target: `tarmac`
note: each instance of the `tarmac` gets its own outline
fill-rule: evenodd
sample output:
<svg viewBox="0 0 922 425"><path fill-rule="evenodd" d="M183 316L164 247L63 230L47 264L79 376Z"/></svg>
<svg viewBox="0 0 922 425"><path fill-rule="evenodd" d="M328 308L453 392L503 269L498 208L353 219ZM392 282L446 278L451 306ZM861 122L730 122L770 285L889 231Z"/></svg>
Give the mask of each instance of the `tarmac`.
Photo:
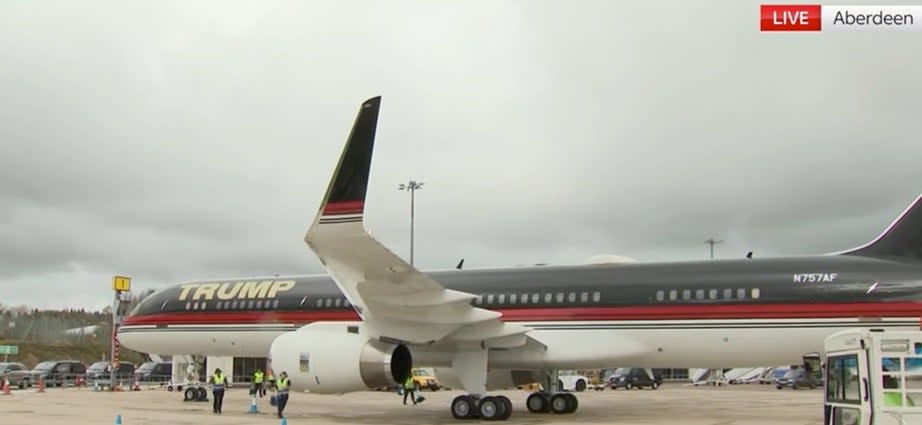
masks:
<svg viewBox="0 0 922 425"><path fill-rule="evenodd" d="M496 392L510 397L515 411L505 424L603 424L641 425L681 423L685 425L822 425L823 389L778 390L770 385L749 384L717 387L694 387L683 384L666 384L656 390L589 390L577 393L579 408L574 414L529 414L524 404L529 391L515 390ZM231 388L225 395L222 415L212 413L211 392L208 402L184 402L181 393L144 387L141 391L97 392L89 388L52 388L38 394L35 389L15 390L9 395L0 395L0 416L4 425L37 425L66 423L72 425L92 425L115 424L119 414L123 425L281 424L267 396L257 401L259 413L249 413L250 399L247 388ZM402 397L393 392L367 391L340 395L291 394L285 413L288 425L345 423L356 424L449 424L480 423L480 420L456 421L449 412L449 404L461 391L422 391L425 401L417 405L402 405Z"/></svg>

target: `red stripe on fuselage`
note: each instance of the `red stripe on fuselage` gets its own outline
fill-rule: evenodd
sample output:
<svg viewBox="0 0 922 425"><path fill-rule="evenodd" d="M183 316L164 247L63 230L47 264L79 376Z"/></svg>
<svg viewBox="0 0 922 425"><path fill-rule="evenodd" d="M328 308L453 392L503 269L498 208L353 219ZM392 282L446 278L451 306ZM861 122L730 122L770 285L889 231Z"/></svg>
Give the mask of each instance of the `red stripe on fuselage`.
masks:
<svg viewBox="0 0 922 425"><path fill-rule="evenodd" d="M329 203L324 207L323 215L339 215L363 213L364 201L359 200L357 201L345 201Z"/></svg>
<svg viewBox="0 0 922 425"><path fill-rule="evenodd" d="M498 309L503 315L503 320L510 322L576 321L683 320L735 319L842 318L865 317L871 318L890 317L922 317L922 303L910 302L885 303L811 304L744 304L722 305L679 305L616 307L579 307ZM127 317L123 325L222 324L306 323L318 321L360 321L357 312L350 310L292 311L189 311L165 313Z"/></svg>

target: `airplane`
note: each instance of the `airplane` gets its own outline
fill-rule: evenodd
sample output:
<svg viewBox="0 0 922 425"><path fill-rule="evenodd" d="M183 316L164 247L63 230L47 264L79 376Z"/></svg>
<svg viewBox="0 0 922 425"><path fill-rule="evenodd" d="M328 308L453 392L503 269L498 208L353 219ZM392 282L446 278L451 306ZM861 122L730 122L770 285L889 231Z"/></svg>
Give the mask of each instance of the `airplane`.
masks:
<svg viewBox="0 0 922 425"><path fill-rule="evenodd" d="M165 288L142 301L117 331L122 345L147 353L243 356L266 356L273 370L289 372L293 390L335 394L378 388L403 382L413 366L433 367L443 384L466 391L451 401L450 410L456 419L506 420L513 413L510 399L489 392L540 381L544 388L528 395L524 403L529 412L567 414L578 410L576 395L560 389L557 370L598 369L627 364L636 367L734 368L796 363L809 353L821 353L825 337L844 328L918 329L922 312L922 198L918 197L878 237L859 247L835 253L794 257L481 269L456 269L421 272L383 246L364 228L364 206L381 100L380 95L362 103L319 209L303 239L329 274L202 280Z"/></svg>

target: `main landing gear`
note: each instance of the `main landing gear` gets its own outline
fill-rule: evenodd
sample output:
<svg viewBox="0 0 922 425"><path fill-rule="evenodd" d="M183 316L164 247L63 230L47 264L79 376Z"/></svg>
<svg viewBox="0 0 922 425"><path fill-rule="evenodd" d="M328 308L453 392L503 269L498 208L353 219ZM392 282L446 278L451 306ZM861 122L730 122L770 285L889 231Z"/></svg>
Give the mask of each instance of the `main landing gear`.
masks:
<svg viewBox="0 0 922 425"><path fill-rule="evenodd" d="M453 416L457 419L470 419L479 418L486 421L499 420L506 420L511 416L512 410L512 405L510 400L504 396L486 396L481 398L475 395L462 395L455 398L451 404L451 409Z"/></svg>
<svg viewBox="0 0 922 425"><path fill-rule="evenodd" d="M510 417L513 409L511 402L507 397L501 395L481 397L475 394L457 396L451 403L452 416L457 419L479 419L487 421L505 420ZM558 391L557 385L551 386L550 383L559 384L556 372L548 372L544 387L549 391L540 391L530 394L526 400L526 406L529 412L536 413L570 414L576 411L579 404L576 396L568 392Z"/></svg>
<svg viewBox="0 0 922 425"><path fill-rule="evenodd" d="M574 394L565 392L557 393L536 392L529 395L526 401L526 405L530 413L545 413L552 412L558 414L567 414L575 412L578 407L578 400Z"/></svg>

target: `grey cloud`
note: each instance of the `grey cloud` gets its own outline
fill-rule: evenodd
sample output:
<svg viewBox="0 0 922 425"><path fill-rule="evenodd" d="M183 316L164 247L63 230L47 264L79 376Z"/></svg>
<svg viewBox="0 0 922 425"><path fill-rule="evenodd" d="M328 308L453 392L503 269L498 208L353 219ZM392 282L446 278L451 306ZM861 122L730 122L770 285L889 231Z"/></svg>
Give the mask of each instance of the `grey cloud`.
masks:
<svg viewBox="0 0 922 425"><path fill-rule="evenodd" d="M727 240L715 250L719 258L832 252L873 239L922 189L918 111L922 61L906 33L764 34L757 29L758 2L695 3L543 2L366 2L361 7L334 2L253 3L219 2L100 3L100 8L60 4L5 4L0 15L0 144L0 282L3 301L47 302L29 294L36 286L81 293L56 305L107 303L107 279L117 273L130 274L141 289L197 278L323 272L301 238L314 216L361 100L381 94L383 102L366 212L367 228L398 254L409 257L409 199L395 187L410 178L427 181L417 196L416 264L423 268L450 268L463 256L469 267L578 263L597 253L613 253L648 261L707 258L707 237Z"/></svg>

